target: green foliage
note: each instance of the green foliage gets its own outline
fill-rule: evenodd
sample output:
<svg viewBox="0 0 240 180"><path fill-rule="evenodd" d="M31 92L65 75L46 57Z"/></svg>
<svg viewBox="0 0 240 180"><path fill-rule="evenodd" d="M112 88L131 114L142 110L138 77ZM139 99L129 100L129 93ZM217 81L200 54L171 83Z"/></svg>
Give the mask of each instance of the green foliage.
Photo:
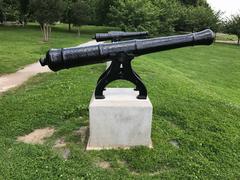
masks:
<svg viewBox="0 0 240 180"><path fill-rule="evenodd" d="M214 12L212 9L201 6L195 7L191 6L183 9L180 19L178 28L182 30L189 31L197 31L201 30L205 28L210 28L214 30L215 32L218 28L219 17L218 13L214 13Z"/></svg>
<svg viewBox="0 0 240 180"><path fill-rule="evenodd" d="M76 2L72 4L71 16L72 22L75 26L79 26L84 25L88 23L90 19L90 7L87 1L83 0L77 0Z"/></svg>
<svg viewBox="0 0 240 180"><path fill-rule="evenodd" d="M189 5L196 6L198 2L198 0L179 0L182 4L187 5Z"/></svg>
<svg viewBox="0 0 240 180"><path fill-rule="evenodd" d="M25 22L26 24L29 13L29 0L15 0L17 1L11 0L0 0L0 22L9 21L20 21L21 23Z"/></svg>
<svg viewBox="0 0 240 180"><path fill-rule="evenodd" d="M216 31L218 29L218 25L220 14L215 12L207 5L206 1L192 1L188 3L186 2L181 2L174 0L167 1L163 0L154 0L150 1L142 0L117 0L110 9L110 13L108 14L110 25L120 26L124 30L148 30L152 34L167 34L172 33L176 31L193 31L201 30L205 28L211 28Z"/></svg>
<svg viewBox="0 0 240 180"><path fill-rule="evenodd" d="M175 27L177 23L179 18L179 14L181 13L183 8L182 7L179 2L178 2L174 0L165 1L161 0L154 0L153 3L156 7L158 7L157 11L159 12L159 16L158 18L159 24L158 22L159 27L157 29L159 30L155 33L158 34L170 34L174 32L175 32Z"/></svg>
<svg viewBox="0 0 240 180"><path fill-rule="evenodd" d="M64 8L64 4L62 0L30 0L30 4L33 15L37 22L38 22L41 24L52 24L55 22L59 21L63 12Z"/></svg>
<svg viewBox="0 0 240 180"><path fill-rule="evenodd" d="M4 19L4 15L5 17L4 13L3 0L0 0L0 23L3 23Z"/></svg>
<svg viewBox="0 0 240 180"><path fill-rule="evenodd" d="M18 5L18 1L12 0L0 0L0 20L1 22L6 21L15 21L17 20L19 16Z"/></svg>
<svg viewBox="0 0 240 180"><path fill-rule="evenodd" d="M238 38L238 43L240 46L240 14L233 16L232 17L232 18L227 21L225 27L225 32L227 33L236 35Z"/></svg>
<svg viewBox="0 0 240 180"><path fill-rule="evenodd" d="M49 34L51 33L51 29L50 25L51 25L60 20L62 15L64 11L64 7L65 5L63 1L61 0L40 0L42 1L36 0L31 0L30 3L31 8L33 15L33 16L35 19L40 25L41 29L43 33L43 41L47 42L49 39Z"/></svg>
<svg viewBox="0 0 240 180"><path fill-rule="evenodd" d="M28 15L29 17L30 5L30 0L18 0L19 2L19 6L20 18L19 18L24 24L27 23Z"/></svg>
<svg viewBox="0 0 240 180"><path fill-rule="evenodd" d="M64 0L66 7L65 5L65 9L61 19L61 22L68 23L69 29L70 32L72 28L71 26L72 24L76 25L91 24L97 24L96 11L96 3L99 1L91 0Z"/></svg>
<svg viewBox="0 0 240 180"><path fill-rule="evenodd" d="M188 5L193 6L201 6L208 7L208 4L206 0L178 0L184 5L190 6Z"/></svg>
<svg viewBox="0 0 240 180"><path fill-rule="evenodd" d="M137 0L139 1L131 0L117 0L119 1L115 2L113 6L111 6L109 16L110 25L118 26L119 27L124 30L131 31L148 31L151 33L155 33L158 31L159 23L158 18L159 20L159 12L157 7L153 5L150 1L146 0Z"/></svg>
<svg viewBox="0 0 240 180"><path fill-rule="evenodd" d="M95 7L96 14L97 24L102 25L109 24L110 21L109 20L107 15L110 13L111 6L113 6L117 0L97 0L95 1L95 5L96 9Z"/></svg>
<svg viewBox="0 0 240 180"><path fill-rule="evenodd" d="M220 14L214 12L208 4L206 0L136 0L48 0L50 1L44 0L39 1L35 0L20 0L16 1L10 0L0 0L0 19L16 19L26 22L29 17L29 1L31 1L30 11L33 15L33 20L40 22L46 21L49 25L59 20L69 24L69 30L71 30L71 25L73 24L78 26L84 24L112 25L119 27L123 30L136 31L148 31L153 35L166 34L170 34L176 31L196 31L210 26L213 30L218 31L219 25ZM6 5L6 3L11 5Z"/></svg>

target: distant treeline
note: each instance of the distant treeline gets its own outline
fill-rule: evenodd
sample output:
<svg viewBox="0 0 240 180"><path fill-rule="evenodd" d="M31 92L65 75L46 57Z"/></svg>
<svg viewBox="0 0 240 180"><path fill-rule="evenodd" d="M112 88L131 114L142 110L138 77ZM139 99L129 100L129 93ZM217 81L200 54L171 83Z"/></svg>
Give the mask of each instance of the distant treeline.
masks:
<svg viewBox="0 0 240 180"><path fill-rule="evenodd" d="M223 32L233 34L238 37L238 44L240 44L240 14L236 15L225 21L220 20L221 12L214 12L209 5L206 0L0 0L0 23L3 24L8 21L15 22L24 25L28 22L33 22L37 21L39 23L43 33L44 41L48 41L48 37L51 32L51 25L57 22L61 22L69 24L69 32L71 29L72 25L77 26L79 35L80 35L80 25L101 25L114 26L126 31L149 31L151 35L173 34L180 31L187 32L199 31L206 28L210 28L216 32Z"/></svg>
<svg viewBox="0 0 240 180"><path fill-rule="evenodd" d="M97 25L108 25L120 27L123 30L139 31L144 31L146 30L153 34L165 34L172 33L176 31L197 31L208 27L214 30L218 30L219 13L214 12L205 0L0 0L0 20L3 24L4 21L17 21L20 23L25 24L29 21L37 21L41 24L45 23L45 21L51 24L57 21L59 21L79 26L80 25L88 24ZM55 15L50 12L53 11Z"/></svg>

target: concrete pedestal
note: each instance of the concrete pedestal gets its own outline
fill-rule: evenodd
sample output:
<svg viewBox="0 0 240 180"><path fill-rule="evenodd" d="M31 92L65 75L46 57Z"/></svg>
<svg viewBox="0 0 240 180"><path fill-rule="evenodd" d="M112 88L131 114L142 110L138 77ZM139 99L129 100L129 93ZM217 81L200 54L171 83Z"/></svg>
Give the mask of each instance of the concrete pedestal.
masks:
<svg viewBox="0 0 240 180"><path fill-rule="evenodd" d="M107 61L106 64L106 69L108 69L112 62L113 61Z"/></svg>
<svg viewBox="0 0 240 180"><path fill-rule="evenodd" d="M90 126L90 134L88 143L87 150L96 150L118 148L127 148L140 145L146 146L152 148L151 135L152 111L152 105L149 99L144 100L140 100L136 99L138 92L128 88L108 88L104 91L105 99L97 99L93 96L89 106Z"/></svg>

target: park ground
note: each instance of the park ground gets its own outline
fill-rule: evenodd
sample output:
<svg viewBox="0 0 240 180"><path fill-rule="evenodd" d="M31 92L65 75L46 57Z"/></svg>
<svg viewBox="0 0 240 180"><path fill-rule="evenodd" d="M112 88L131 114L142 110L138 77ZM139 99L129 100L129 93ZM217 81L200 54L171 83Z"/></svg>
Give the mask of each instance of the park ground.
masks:
<svg viewBox="0 0 240 180"><path fill-rule="evenodd" d="M105 68L105 64L91 65L58 72L41 74L32 78L22 86L1 95L0 102L0 179L62 179L160 179L240 179L240 173L240 70L240 52L238 46L216 43L210 47L202 46L185 48L156 53L136 58L133 65L146 84L154 108L152 134L153 149L138 147L126 150L85 151L85 143L76 133L80 127L88 127L88 106L98 78ZM24 28L0 27L0 74L13 72L27 64L34 62L51 47L61 47L78 45L91 39L97 27L83 27L91 30L90 34L83 31L80 38L74 33L65 32L64 27L55 28L49 43L42 43L41 38L41 32L34 26ZM47 127L55 129L55 133L42 144L34 145L16 141L18 137L26 135L37 129L45 128ZM70 153L67 158L62 157L61 153L52 146L59 140L63 139ZM121 81L113 83L114 87L132 86Z"/></svg>

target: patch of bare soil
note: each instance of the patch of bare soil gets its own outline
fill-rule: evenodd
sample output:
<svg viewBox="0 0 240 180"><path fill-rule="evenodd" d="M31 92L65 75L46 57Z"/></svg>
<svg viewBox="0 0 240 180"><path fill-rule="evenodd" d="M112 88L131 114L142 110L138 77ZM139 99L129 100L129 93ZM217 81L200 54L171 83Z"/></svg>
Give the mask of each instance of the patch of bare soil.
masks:
<svg viewBox="0 0 240 180"><path fill-rule="evenodd" d="M62 152L62 155L63 159L67 160L69 157L71 153L70 149L68 148L64 148Z"/></svg>
<svg viewBox="0 0 240 180"><path fill-rule="evenodd" d="M54 148L62 148L66 147L66 143L64 139L65 138L60 138L62 139L57 139L53 147Z"/></svg>
<svg viewBox="0 0 240 180"><path fill-rule="evenodd" d="M131 171L131 174L135 176L140 176L141 174L137 172L133 171Z"/></svg>
<svg viewBox="0 0 240 180"><path fill-rule="evenodd" d="M171 140L169 143L173 146L178 149L179 148L180 148L179 142L176 140Z"/></svg>
<svg viewBox="0 0 240 180"><path fill-rule="evenodd" d="M89 130L88 126L83 126L81 127L80 128L80 129L74 132L75 135L80 137L82 143L86 142L86 141L88 134L88 128Z"/></svg>
<svg viewBox="0 0 240 180"><path fill-rule="evenodd" d="M149 173L149 176L156 176L161 174L161 172L152 172L154 173Z"/></svg>
<svg viewBox="0 0 240 180"><path fill-rule="evenodd" d="M131 174L135 176L147 175L151 177L156 176L161 174L160 170L159 172L157 171L158 172L146 173L141 173L133 171L131 171Z"/></svg>
<svg viewBox="0 0 240 180"><path fill-rule="evenodd" d="M41 129L37 129L30 133L30 134L23 136L18 137L17 140L18 141L30 144L43 144L45 140L45 139L51 137L55 131L55 129L54 128L46 127L48 128Z"/></svg>
<svg viewBox="0 0 240 180"><path fill-rule="evenodd" d="M54 150L65 160L67 160L69 157L71 152L69 148L67 148L67 144L64 139L65 138L59 138L61 139L57 139L53 147Z"/></svg>
<svg viewBox="0 0 240 180"><path fill-rule="evenodd" d="M121 167L127 166L127 162L122 160L117 160L118 165Z"/></svg>
<svg viewBox="0 0 240 180"><path fill-rule="evenodd" d="M61 157L65 160L67 160L69 157L71 153L70 149L66 147L62 148L54 148L54 149L60 157Z"/></svg>
<svg viewBox="0 0 240 180"><path fill-rule="evenodd" d="M100 161L96 163L96 167L97 166L103 169L110 169L111 167L110 163L106 161Z"/></svg>

